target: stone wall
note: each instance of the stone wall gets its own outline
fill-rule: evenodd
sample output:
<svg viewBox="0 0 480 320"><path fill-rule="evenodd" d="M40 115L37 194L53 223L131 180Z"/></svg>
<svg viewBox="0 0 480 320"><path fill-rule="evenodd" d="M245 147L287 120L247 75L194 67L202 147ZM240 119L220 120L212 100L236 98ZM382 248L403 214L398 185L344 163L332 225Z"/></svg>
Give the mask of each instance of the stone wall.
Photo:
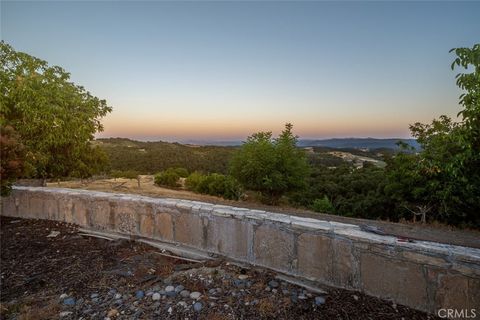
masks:
<svg viewBox="0 0 480 320"><path fill-rule="evenodd" d="M357 290L421 310L434 313L440 308L471 309L480 307L480 250L476 249L422 241L399 243L395 237L378 235L361 231L359 226L273 213L191 201L67 189L24 187L15 187L10 197L2 199L2 214L8 216L57 220L76 224L90 229L108 231L181 245L224 256L240 261L336 287Z"/></svg>

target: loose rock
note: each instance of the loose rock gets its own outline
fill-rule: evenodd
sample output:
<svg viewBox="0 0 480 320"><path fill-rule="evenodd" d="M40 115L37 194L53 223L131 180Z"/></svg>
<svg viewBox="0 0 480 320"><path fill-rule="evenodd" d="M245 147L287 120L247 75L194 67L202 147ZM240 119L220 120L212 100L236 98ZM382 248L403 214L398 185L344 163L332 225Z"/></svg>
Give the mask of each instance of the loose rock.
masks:
<svg viewBox="0 0 480 320"><path fill-rule="evenodd" d="M190 294L190 298L196 300L200 298L201 294L200 292L193 292L191 293Z"/></svg>
<svg viewBox="0 0 480 320"><path fill-rule="evenodd" d="M175 291L168 291L167 293L166 291L166 296L171 297L175 297L177 294L177 292Z"/></svg>
<svg viewBox="0 0 480 320"><path fill-rule="evenodd" d="M137 299L142 299L145 295L144 291L140 290L138 290L135 295Z"/></svg>
<svg viewBox="0 0 480 320"><path fill-rule="evenodd" d="M183 285L179 285L175 287L175 292L179 293L185 289Z"/></svg>
<svg viewBox="0 0 480 320"><path fill-rule="evenodd" d="M180 292L180 296L184 298L188 298L190 295L190 291L186 290L184 290Z"/></svg>
<svg viewBox="0 0 480 320"><path fill-rule="evenodd" d="M317 296L316 298L315 296L315 305L320 306L318 305L323 305L325 302L325 298L321 296Z"/></svg>
<svg viewBox="0 0 480 320"><path fill-rule="evenodd" d="M203 306L204 305L200 302L196 302L193 307L196 312L200 312L202 310Z"/></svg>
<svg viewBox="0 0 480 320"><path fill-rule="evenodd" d="M76 302L74 298L67 298L63 300L63 304L65 305L69 305L70 306L75 305Z"/></svg>

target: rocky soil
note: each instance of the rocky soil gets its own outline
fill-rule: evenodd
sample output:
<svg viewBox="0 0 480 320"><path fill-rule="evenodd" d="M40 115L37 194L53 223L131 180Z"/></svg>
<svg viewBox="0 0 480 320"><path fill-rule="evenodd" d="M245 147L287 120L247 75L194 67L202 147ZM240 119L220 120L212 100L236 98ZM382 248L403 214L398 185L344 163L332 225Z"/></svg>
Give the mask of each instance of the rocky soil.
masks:
<svg viewBox="0 0 480 320"><path fill-rule="evenodd" d="M0 312L2 319L209 319L217 320L230 319L433 319L434 317L391 302L371 297L355 292L324 287L320 290L308 290L278 278L276 274L262 269L251 269L220 260L197 262L169 257L157 249L138 242L122 240L111 241L83 235L74 226L58 222L1 217L1 279Z"/></svg>

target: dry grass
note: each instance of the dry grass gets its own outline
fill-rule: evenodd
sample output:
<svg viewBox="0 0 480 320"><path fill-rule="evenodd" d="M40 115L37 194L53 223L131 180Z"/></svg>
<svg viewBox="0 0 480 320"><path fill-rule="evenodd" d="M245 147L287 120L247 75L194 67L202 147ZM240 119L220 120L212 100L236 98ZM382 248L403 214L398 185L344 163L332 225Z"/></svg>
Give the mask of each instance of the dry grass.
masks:
<svg viewBox="0 0 480 320"><path fill-rule="evenodd" d="M263 298L261 299L260 299L258 304L257 307L259 312L262 317L271 317L275 314L276 310L275 304L267 298Z"/></svg>
<svg viewBox="0 0 480 320"><path fill-rule="evenodd" d="M76 180L47 183L47 187L57 187L79 189L102 191L108 192L121 193L138 194L156 197L165 197L203 201L218 203L231 203L233 202L216 197L207 195L197 194L186 190L178 189L171 189L160 187L154 184L153 176L147 175L142 175L140 178L140 187L139 189L137 179L127 179L123 178L109 179L85 180Z"/></svg>
<svg viewBox="0 0 480 320"><path fill-rule="evenodd" d="M206 292L208 288L200 281L199 280L195 281L190 280L190 279L187 278L186 277L184 286L190 290L191 292L195 292L196 291L202 293L202 294Z"/></svg>
<svg viewBox="0 0 480 320"><path fill-rule="evenodd" d="M163 276L167 276L173 273L174 269L174 266L171 264L165 264L164 266L163 264L157 272L157 275Z"/></svg>
<svg viewBox="0 0 480 320"><path fill-rule="evenodd" d="M213 320L227 320L229 319L226 315L214 312L212 312L207 315L206 319Z"/></svg>
<svg viewBox="0 0 480 320"><path fill-rule="evenodd" d="M0 306L0 318L3 319L15 314L17 315L17 320L25 320L48 319L52 319L58 317L58 306L48 305L44 307L40 307L33 306L26 304L14 304L2 303Z"/></svg>
<svg viewBox="0 0 480 320"><path fill-rule="evenodd" d="M19 311L18 320L33 320L54 319L58 318L60 311L60 307L56 299L52 299L47 301L44 305L40 306L36 305L23 305Z"/></svg>

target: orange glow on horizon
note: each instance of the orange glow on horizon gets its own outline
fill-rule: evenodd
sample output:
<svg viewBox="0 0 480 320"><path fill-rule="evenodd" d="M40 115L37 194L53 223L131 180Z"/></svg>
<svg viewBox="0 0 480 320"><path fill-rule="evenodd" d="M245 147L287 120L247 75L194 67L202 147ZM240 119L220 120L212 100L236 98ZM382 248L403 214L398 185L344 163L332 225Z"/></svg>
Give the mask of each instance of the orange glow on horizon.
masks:
<svg viewBox="0 0 480 320"><path fill-rule="evenodd" d="M147 119L136 117L126 118L112 115L106 118L103 122L105 130L96 137L123 137L135 139L160 140L165 139L171 140L192 139L231 140L243 139L255 132L264 131L272 131L276 136L283 128L285 123L290 122L294 124L294 133L302 138L360 137L395 138L409 138L408 124L414 120L389 118L388 119L348 118L342 117L342 119L335 118L329 119L325 117L321 119L287 119L283 120L274 118L264 119L234 118L220 117L216 118L200 117L196 118L174 117L151 117Z"/></svg>

